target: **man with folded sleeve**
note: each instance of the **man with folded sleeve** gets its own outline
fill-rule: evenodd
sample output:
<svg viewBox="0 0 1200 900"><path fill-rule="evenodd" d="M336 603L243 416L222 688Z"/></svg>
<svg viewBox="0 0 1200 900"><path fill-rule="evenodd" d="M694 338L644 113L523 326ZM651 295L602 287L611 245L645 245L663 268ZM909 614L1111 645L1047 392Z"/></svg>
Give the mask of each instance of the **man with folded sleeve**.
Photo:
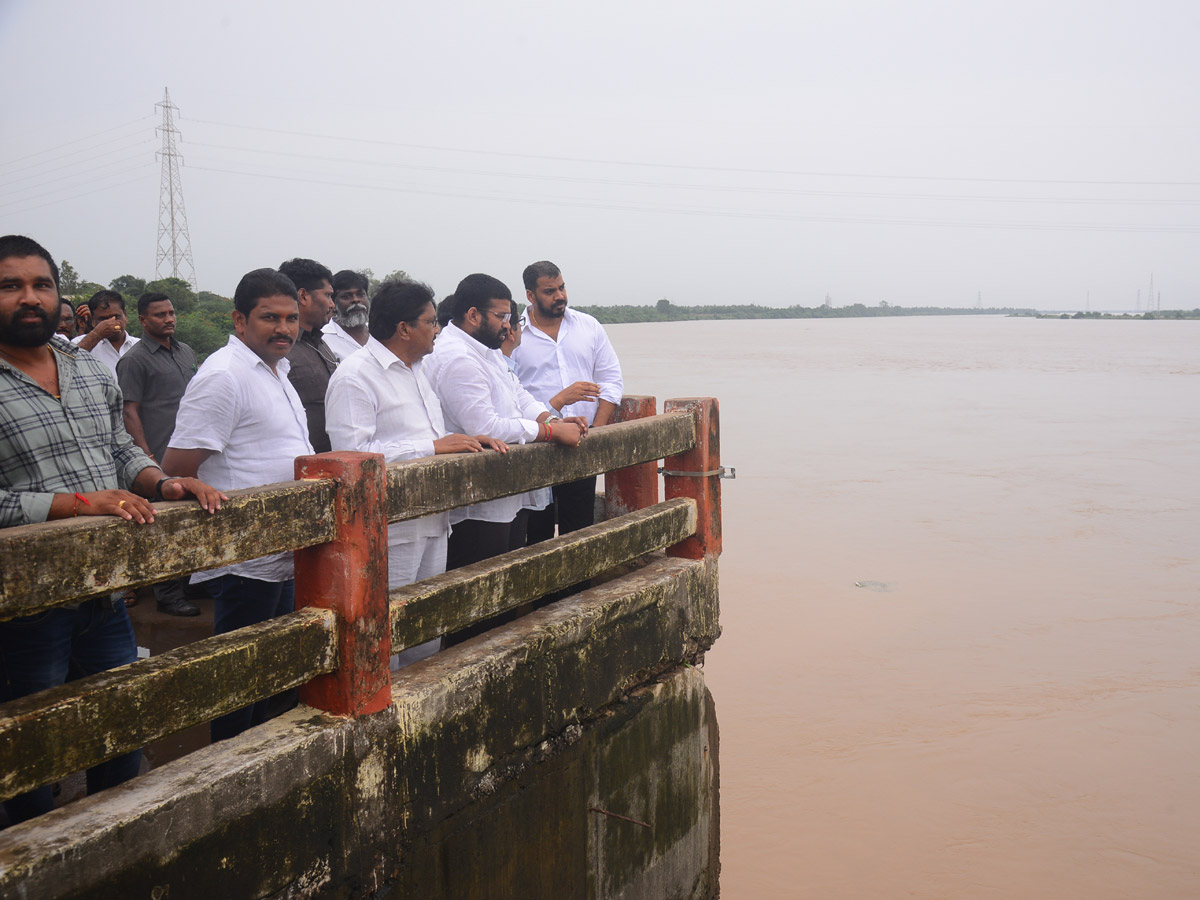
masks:
<svg viewBox="0 0 1200 900"><path fill-rule="evenodd" d="M574 448L587 432L583 419L562 420L554 418L545 406L524 390L514 391L508 369L500 350L511 318L511 291L496 278L476 273L462 280L455 292L453 321L447 325L430 358L429 376L443 408L447 427L461 433L487 435L509 444L550 441ZM453 569L506 552L513 546L513 524L523 504L521 494L467 506L452 512L447 567Z"/></svg>
<svg viewBox="0 0 1200 900"><path fill-rule="evenodd" d="M619 361L601 324L592 316L569 309L563 277L557 265L545 260L528 265L522 274L529 304L523 319L524 331L522 342L511 354L520 380L532 396L548 404L562 403L559 413L565 417L581 416L591 428L608 424L619 407L623 392L623 382ZM589 477L553 487L555 502L545 510L531 514L528 525L528 542L533 543L554 537L556 515L560 535L594 524L596 476Z"/></svg>
<svg viewBox="0 0 1200 900"><path fill-rule="evenodd" d="M313 453L304 406L288 378L288 355L296 341L300 326L296 286L287 276L266 267L246 274L235 289L233 316L235 332L224 347L210 355L188 385L177 414L176 425L163 461L164 469L173 474L198 476L224 490L243 488L294 480L294 458ZM193 583L204 582L214 601L214 634L222 634L290 612L294 607L293 553L285 552L192 575ZM212 741L231 737L267 719L267 700L215 719L211 726Z"/></svg>

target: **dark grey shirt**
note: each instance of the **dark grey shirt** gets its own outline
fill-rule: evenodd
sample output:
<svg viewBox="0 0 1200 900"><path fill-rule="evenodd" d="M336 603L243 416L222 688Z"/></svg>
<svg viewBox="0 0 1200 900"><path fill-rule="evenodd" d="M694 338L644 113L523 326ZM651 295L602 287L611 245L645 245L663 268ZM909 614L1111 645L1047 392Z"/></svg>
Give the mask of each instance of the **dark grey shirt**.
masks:
<svg viewBox="0 0 1200 900"><path fill-rule="evenodd" d="M169 349L147 336L118 360L117 375L124 400L139 403L139 413L147 443L155 459L161 461L174 430L179 404L189 382L197 370L197 357L188 345L171 338Z"/></svg>
<svg viewBox="0 0 1200 900"><path fill-rule="evenodd" d="M290 364L288 377L300 398L307 416L310 442L316 453L330 452L331 447L330 440L326 432L325 413L325 396L331 375L338 365L338 360L323 339L320 328L306 332L302 330L288 357Z"/></svg>

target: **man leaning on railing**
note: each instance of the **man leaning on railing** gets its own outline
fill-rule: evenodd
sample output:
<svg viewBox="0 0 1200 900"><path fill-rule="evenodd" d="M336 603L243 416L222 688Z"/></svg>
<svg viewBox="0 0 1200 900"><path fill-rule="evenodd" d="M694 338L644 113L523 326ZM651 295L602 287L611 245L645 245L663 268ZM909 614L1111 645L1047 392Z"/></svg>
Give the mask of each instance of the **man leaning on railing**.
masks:
<svg viewBox="0 0 1200 900"><path fill-rule="evenodd" d="M116 516L138 524L154 522L153 499L178 500L194 496L209 513L218 510L226 495L195 478L170 478L136 446L122 425L122 398L112 372L100 361L55 335L60 313L57 267L49 253L30 237L0 236L0 526L13 526L84 515ZM0 700L7 702L62 683L135 661L136 647L126 607L108 594L0 623ZM91 768L86 774L89 794L132 778L140 768L140 749ZM10 820L15 823L49 811L54 803L49 785L4 801Z"/></svg>

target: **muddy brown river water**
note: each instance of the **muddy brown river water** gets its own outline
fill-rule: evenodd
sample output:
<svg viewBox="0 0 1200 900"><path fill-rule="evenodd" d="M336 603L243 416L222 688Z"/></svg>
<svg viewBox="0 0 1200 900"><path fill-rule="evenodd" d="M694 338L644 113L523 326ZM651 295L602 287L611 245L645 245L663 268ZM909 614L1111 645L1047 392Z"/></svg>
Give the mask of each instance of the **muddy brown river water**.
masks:
<svg viewBox="0 0 1200 900"><path fill-rule="evenodd" d="M1200 322L1072 321L972 317L673 323L609 326L631 393L717 396L721 402L723 463L737 467L737 480L724 482L725 552L722 561L722 637L706 661L721 727L723 898L1191 898L1200 892Z"/></svg>

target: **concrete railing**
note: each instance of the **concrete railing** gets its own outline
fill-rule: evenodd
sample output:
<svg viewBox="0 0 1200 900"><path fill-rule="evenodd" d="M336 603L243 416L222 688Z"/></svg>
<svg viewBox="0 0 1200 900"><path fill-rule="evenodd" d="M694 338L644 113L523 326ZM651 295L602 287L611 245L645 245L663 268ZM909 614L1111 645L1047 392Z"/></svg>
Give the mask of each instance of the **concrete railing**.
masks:
<svg viewBox="0 0 1200 900"><path fill-rule="evenodd" d="M666 401L665 415L654 415L654 398L626 398L621 422L592 432L578 449L541 445L515 447L506 455L491 453L437 457L385 466L377 454L334 453L296 459L296 482L230 493L230 501L213 517L189 503L160 504L154 525L136 527L111 518L61 521L0 530L0 619L28 615L89 596L288 550L296 550L297 612L0 705L0 797L9 797L297 685L304 703L332 714L358 716L380 711L390 703L388 660L391 652L455 630L664 547L669 555L697 559L720 553L717 401L707 398ZM600 473L606 473L606 493L611 519L594 527L387 593L386 524ZM658 504L657 460L666 458L665 503Z"/></svg>

